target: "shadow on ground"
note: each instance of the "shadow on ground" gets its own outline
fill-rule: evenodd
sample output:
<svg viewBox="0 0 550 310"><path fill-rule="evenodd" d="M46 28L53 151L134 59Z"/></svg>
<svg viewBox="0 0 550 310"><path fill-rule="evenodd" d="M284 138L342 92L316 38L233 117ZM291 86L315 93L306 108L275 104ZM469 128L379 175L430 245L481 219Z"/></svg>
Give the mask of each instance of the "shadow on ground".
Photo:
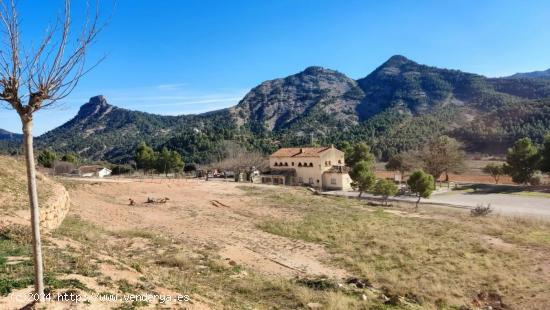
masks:
<svg viewBox="0 0 550 310"><path fill-rule="evenodd" d="M463 185L453 190L465 191L469 194L510 194L524 192L550 193L550 186L537 186L507 185L485 184L479 184L471 184Z"/></svg>

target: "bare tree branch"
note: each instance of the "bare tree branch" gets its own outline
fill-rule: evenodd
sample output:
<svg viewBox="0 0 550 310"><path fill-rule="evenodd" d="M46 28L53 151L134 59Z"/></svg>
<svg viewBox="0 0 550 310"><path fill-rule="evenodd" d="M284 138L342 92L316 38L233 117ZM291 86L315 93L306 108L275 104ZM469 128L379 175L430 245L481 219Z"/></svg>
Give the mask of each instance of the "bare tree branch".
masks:
<svg viewBox="0 0 550 310"><path fill-rule="evenodd" d="M22 116L31 119L33 113L43 108L51 106L68 96L78 84L81 78L106 58L102 57L87 67L86 57L89 46L94 43L98 35L107 24L99 24L99 5L96 1L95 11L92 11L88 3L85 18L80 31L75 34L74 44L70 30L72 26L71 11L71 0L65 0L64 9L52 27L48 28L38 47L29 52L21 46L19 24L15 0L8 2L0 0L0 20L4 27L7 46L7 51L0 51L0 100L6 102ZM23 85L25 86L24 92L19 88Z"/></svg>

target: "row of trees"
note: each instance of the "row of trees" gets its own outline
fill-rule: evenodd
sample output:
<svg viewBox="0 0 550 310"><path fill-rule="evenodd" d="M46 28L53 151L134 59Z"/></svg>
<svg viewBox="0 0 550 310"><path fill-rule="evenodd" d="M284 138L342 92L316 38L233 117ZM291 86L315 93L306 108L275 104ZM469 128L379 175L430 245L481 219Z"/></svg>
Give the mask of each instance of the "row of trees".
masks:
<svg viewBox="0 0 550 310"><path fill-rule="evenodd" d="M541 173L550 173L550 134L546 134L542 147L538 148L529 138L523 138L516 141L512 148L508 149L505 164L490 163L483 168L484 172L491 175L497 184L501 176L506 175L511 176L513 182L521 184L527 184L536 185L540 184L542 176Z"/></svg>
<svg viewBox="0 0 550 310"><path fill-rule="evenodd" d="M385 167L388 171L398 171L402 177L408 172L414 169L421 169L432 177L432 182L435 188L436 181L444 175L447 182L449 173L459 173L464 171L465 167L465 153L462 149L462 144L455 139L447 136L441 136L429 141L420 148L416 150L400 153L390 158Z"/></svg>
<svg viewBox="0 0 550 310"><path fill-rule="evenodd" d="M80 161L78 155L74 153L67 153L61 156L55 152L47 149L40 152L36 162L42 166L48 168L53 168L56 163L60 161L69 163L77 165Z"/></svg>
<svg viewBox="0 0 550 310"><path fill-rule="evenodd" d="M141 169L145 172L156 171L160 173L181 172L184 167L184 162L181 155L177 151L169 150L164 146L160 152L155 151L144 142L141 142L136 149L135 158L137 169Z"/></svg>
<svg viewBox="0 0 550 310"><path fill-rule="evenodd" d="M375 195L383 198L385 206L387 204L387 200L389 196L393 196L397 193L398 189L397 185L392 180L381 179L377 180L374 171L375 156L371 153L369 145L361 143L347 149L347 164L351 167L350 176L353 180L352 187L359 191L359 197L365 192L370 192ZM428 198L434 189L434 177L421 169L417 169L409 178L407 183L412 193L416 194L418 198L416 204L417 209L421 198ZM403 166L399 166L399 169L404 169Z"/></svg>
<svg viewBox="0 0 550 310"><path fill-rule="evenodd" d="M262 171L269 167L269 163L265 155L258 151L249 151L244 147L236 143L232 143L226 142L224 150L223 158L203 167L208 170L219 169L217 170L240 172L247 172L253 168Z"/></svg>
<svg viewBox="0 0 550 310"><path fill-rule="evenodd" d="M420 168L433 177L434 186L436 180L440 179L442 175L445 175L445 180L448 181L448 174L464 172L465 166L465 154L460 143L456 140L447 136L442 136L436 139L433 139L417 150L400 153L390 158L386 165L386 169L392 171L398 171L402 177L408 172L416 168ZM517 140L513 146L507 150L506 163L502 164L494 163L490 163L483 168L484 172L492 176L497 184L502 176L509 175L514 183L537 185L542 181L542 173L550 173L550 134L547 134L541 147L537 147L529 138L524 138Z"/></svg>

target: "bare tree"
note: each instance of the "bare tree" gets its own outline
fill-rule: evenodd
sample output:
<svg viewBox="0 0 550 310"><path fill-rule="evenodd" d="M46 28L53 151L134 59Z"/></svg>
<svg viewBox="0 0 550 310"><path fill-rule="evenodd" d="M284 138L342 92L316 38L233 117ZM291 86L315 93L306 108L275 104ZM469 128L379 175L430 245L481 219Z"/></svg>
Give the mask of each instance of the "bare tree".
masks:
<svg viewBox="0 0 550 310"><path fill-rule="evenodd" d="M53 167L54 173L56 175L62 175L69 174L74 171L75 167L76 166L72 163L64 161L58 161L60 162L56 162Z"/></svg>
<svg viewBox="0 0 550 310"><path fill-rule="evenodd" d="M445 173L447 183L448 181L448 173L451 172L457 173L462 172L465 168L465 154L462 148L462 144L455 139L447 136L441 136L426 143L415 155L423 170L433 176L434 182L434 188L438 179Z"/></svg>
<svg viewBox="0 0 550 310"><path fill-rule="evenodd" d="M32 131L34 113L44 108L52 106L69 95L77 85L82 76L99 63L102 59L90 66L85 61L88 48L95 40L102 27L98 23L97 4L95 13L90 13L89 7L81 29L73 35L70 31L72 24L70 11L71 1L65 0L64 8L54 25L47 30L42 40L36 48L25 49L21 41L20 22L15 0L7 1L0 1L0 21L3 27L3 44L0 48L0 100L10 108L16 111L21 121L24 137L23 141L26 165L29 200L30 201L35 279L34 284L36 293L40 302L44 301L43 267L40 228L40 219L36 181Z"/></svg>
<svg viewBox="0 0 550 310"><path fill-rule="evenodd" d="M262 170L268 167L268 161L264 155L257 151L249 151L245 148L235 143L229 142L224 144L225 155L223 159L213 163L209 165L211 169L229 170L236 171L244 171L248 170L253 167L259 170Z"/></svg>

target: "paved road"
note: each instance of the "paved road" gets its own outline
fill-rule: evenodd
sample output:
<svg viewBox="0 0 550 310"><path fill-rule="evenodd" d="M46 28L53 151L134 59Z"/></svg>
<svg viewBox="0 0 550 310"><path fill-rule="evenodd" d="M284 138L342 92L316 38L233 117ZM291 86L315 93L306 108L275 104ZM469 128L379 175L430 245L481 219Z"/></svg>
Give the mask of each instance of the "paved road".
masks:
<svg viewBox="0 0 550 310"><path fill-rule="evenodd" d="M435 194L429 199L423 199L422 201L435 204L439 203L468 208L473 207L479 204L490 204L495 213L506 215L516 215L523 216L542 217L550 219L550 198L542 197L534 197L509 194L478 194L463 192L445 192ZM332 195L345 196L357 196L358 192L333 191L335 192L327 192ZM396 197L395 200L404 201L415 201L416 199L412 197ZM365 194L366 197L374 197Z"/></svg>

